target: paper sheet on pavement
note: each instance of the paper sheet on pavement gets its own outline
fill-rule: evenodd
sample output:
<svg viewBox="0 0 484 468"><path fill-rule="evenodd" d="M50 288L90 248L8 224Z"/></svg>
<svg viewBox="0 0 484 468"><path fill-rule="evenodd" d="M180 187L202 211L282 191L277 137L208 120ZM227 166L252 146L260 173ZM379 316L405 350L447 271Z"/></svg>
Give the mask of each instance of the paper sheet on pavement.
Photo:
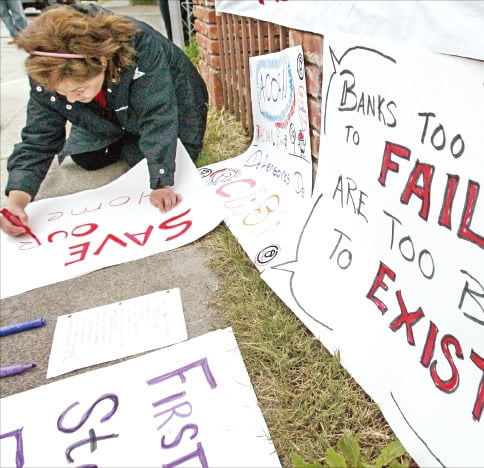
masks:
<svg viewBox="0 0 484 468"><path fill-rule="evenodd" d="M167 346L186 340L187 333L179 289L175 288L146 295L58 317L55 330L48 367L47 378L53 377L82 368Z"/></svg>

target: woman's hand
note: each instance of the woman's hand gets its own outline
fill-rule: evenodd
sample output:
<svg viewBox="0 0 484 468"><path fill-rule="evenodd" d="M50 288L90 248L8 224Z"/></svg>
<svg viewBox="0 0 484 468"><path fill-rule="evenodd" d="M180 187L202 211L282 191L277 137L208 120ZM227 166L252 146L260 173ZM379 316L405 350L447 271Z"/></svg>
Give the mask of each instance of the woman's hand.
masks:
<svg viewBox="0 0 484 468"><path fill-rule="evenodd" d="M168 185L160 189L153 190L150 196L150 201L152 205L158 208L161 212L165 213L177 205L181 200L181 195L172 191L172 190Z"/></svg>
<svg viewBox="0 0 484 468"><path fill-rule="evenodd" d="M28 217L25 211L26 207L31 200L31 196L27 193L19 190L11 190L9 194L6 207L13 216L17 217L22 224L28 225ZM7 234L11 236L19 236L25 234L25 230L22 226L17 226L8 220L5 216L1 215L0 218L0 228Z"/></svg>

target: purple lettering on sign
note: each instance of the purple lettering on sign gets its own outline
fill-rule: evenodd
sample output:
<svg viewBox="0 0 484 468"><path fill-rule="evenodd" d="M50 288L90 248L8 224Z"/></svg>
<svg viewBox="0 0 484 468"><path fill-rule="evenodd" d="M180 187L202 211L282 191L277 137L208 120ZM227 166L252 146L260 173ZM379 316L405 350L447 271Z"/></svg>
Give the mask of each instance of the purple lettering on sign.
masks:
<svg viewBox="0 0 484 468"><path fill-rule="evenodd" d="M162 415L171 411L171 413L169 417L159 426L158 426L157 430L159 430L167 423L171 420L174 415L185 418L186 417L190 416L192 413L192 405L188 401L179 404L173 407L161 412L154 415L154 417L158 417ZM188 405L188 413L184 413L176 411L178 407L179 408L184 407Z"/></svg>
<svg viewBox="0 0 484 468"><path fill-rule="evenodd" d="M79 404L79 402L75 402L66 408L66 410L60 415L58 419L57 424L58 429L62 432L69 433L75 432L77 430L83 425L90 415L95 407L102 401L107 399L111 400L113 404L113 409L100 419L102 423L110 419L116 411L119 404L119 400L117 396L113 394L106 394L97 399L94 403L88 410L81 418L80 422L76 426L69 428L64 426L63 422L66 415L73 407Z"/></svg>
<svg viewBox="0 0 484 468"><path fill-rule="evenodd" d="M79 441L67 447L65 454L66 455L66 459L69 463L73 463L74 459L72 458L71 453L74 449L81 447L89 443L90 451L92 454L97 448L97 441L115 438L119 437L119 434L111 434L103 436L97 436L94 429L90 428L88 432L89 434L88 438Z"/></svg>
<svg viewBox="0 0 484 468"><path fill-rule="evenodd" d="M172 462L167 464L162 464L163 468L173 468L178 466L186 462L195 458L198 458L203 468L208 468L208 463L201 443L197 443L197 450L178 459Z"/></svg>
<svg viewBox="0 0 484 468"><path fill-rule="evenodd" d="M185 372L200 366L203 371L207 381L212 389L217 387L217 384L213 375L209 367L207 358L203 358L180 368L160 376L154 378L147 381L147 385L153 385L162 382L171 378L175 376L179 377L182 383L186 383L186 377L184 373Z"/></svg>
<svg viewBox="0 0 484 468"><path fill-rule="evenodd" d="M16 456L15 460L16 468L23 468L24 464L23 446L23 442L22 433L23 427L4 434L0 434L0 440L9 437L15 437L16 443Z"/></svg>
<svg viewBox="0 0 484 468"><path fill-rule="evenodd" d="M185 396L186 394L186 392L184 391L179 393L171 395L153 403L152 402L152 406L157 407L155 406L160 406L166 403L172 402L172 401Z"/></svg>
<svg viewBox="0 0 484 468"><path fill-rule="evenodd" d="M173 441L174 442L168 443L166 441L166 436L164 435L161 439L161 447L165 449L173 448L174 447L178 446L186 430L192 430L192 433L190 437L189 436L190 440L192 440L197 436L198 432L198 426L195 424L185 424L181 429Z"/></svg>

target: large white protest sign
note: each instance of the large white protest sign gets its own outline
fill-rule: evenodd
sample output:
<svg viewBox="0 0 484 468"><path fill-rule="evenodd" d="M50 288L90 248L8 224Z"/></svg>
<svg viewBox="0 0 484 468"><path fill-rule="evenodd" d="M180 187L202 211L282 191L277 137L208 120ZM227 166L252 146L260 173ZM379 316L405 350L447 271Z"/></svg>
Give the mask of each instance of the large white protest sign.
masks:
<svg viewBox="0 0 484 468"><path fill-rule="evenodd" d="M0 417L0 466L5 467L64 467L68 466L145 467L164 467L169 468L189 466L216 467L279 467L280 464L232 331L227 329L212 332L185 342L114 365L65 379L2 399Z"/></svg>
<svg viewBox="0 0 484 468"><path fill-rule="evenodd" d="M484 2L468 0L425 1L419 0L363 0L349 1L293 0L215 0L216 11L254 18L300 30L313 32L325 35L336 31L364 36L384 41L399 42L424 48L436 52L484 60Z"/></svg>
<svg viewBox="0 0 484 468"><path fill-rule="evenodd" d="M1 231L0 237L2 252L0 259L1 297L7 297L42 286L72 278L105 267L141 258L189 244L212 230L222 221L223 213L219 208L220 204L211 191L206 189L189 155L179 141L174 190L181 194L183 201L168 213L162 213L149 202L150 191L146 159L114 181L102 187L65 196L35 201L27 207L31 228L38 240L26 235L13 239Z"/></svg>
<svg viewBox="0 0 484 468"><path fill-rule="evenodd" d="M484 63L436 54L408 47L376 43L354 36L325 36L322 136L317 180L315 184L313 204L301 231L292 262L276 265L261 275L332 352L339 350L342 363L380 407L398 437L420 466L483 466L484 414L484 200L479 192L484 180L483 133L484 111Z"/></svg>
<svg viewBox="0 0 484 468"><path fill-rule="evenodd" d="M312 188L312 171L304 63L302 48L297 46L276 53L250 58L250 77L254 127L254 138L248 150L236 157L201 168L200 172L208 186L212 188L223 203L226 213L224 220L248 255L259 269L263 269L272 262L285 254L284 247L288 242L287 237L294 233L290 227L300 211L299 207L310 200Z"/></svg>

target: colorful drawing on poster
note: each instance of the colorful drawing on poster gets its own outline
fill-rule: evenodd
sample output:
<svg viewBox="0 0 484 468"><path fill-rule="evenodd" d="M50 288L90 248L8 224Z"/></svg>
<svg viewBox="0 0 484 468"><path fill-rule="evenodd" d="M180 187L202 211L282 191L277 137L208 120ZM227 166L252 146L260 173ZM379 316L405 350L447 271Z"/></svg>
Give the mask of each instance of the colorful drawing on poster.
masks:
<svg viewBox="0 0 484 468"><path fill-rule="evenodd" d="M258 269L263 270L276 259L284 258L287 244L293 245L293 231L290 226L301 211L300 207L309 203L312 190L312 172L304 63L302 49L299 45L276 53L250 58L251 89L253 108L254 135L250 147L242 154L233 158L201 168L200 174L221 200L226 211L225 222Z"/></svg>

